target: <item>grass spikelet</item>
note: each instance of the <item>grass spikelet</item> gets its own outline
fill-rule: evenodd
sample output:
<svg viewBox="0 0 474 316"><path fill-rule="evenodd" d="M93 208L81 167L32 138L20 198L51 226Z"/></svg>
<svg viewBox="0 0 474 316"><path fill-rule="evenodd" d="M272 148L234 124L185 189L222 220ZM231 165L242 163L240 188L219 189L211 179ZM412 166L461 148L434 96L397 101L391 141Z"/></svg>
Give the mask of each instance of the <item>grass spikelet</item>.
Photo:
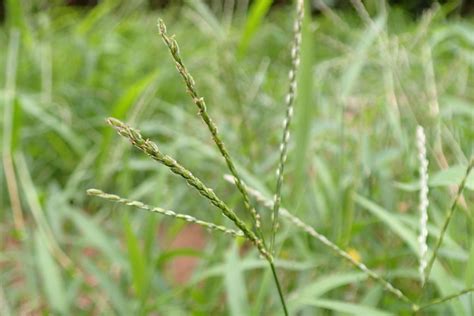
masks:
<svg viewBox="0 0 474 316"><path fill-rule="evenodd" d="M108 118L107 121L118 133L120 135L126 138L137 148L155 160L166 166L174 173L185 179L187 183L198 191L201 195L207 199L214 205L221 210L224 215L236 224L236 225L245 235L258 249L262 255L270 261L273 261L273 259L266 249L261 239L257 237L253 231L236 215L234 211L227 206L221 199L217 197L213 190L204 185L203 182L196 177L188 170L182 166L175 160L171 157L162 153L156 144L149 140L143 138L139 131L130 127L121 121L114 118Z"/></svg>
<svg viewBox="0 0 474 316"><path fill-rule="evenodd" d="M264 239L260 232L261 223L260 222L260 216L256 210L251 204L247 193L244 187L229 153L218 131L217 125L214 122L209 115L204 98L199 95L193 78L185 66L180 55L178 43L174 38L174 36L168 36L165 23L160 19L158 23L159 32L164 42L168 48L175 63L177 69L184 81L188 92L199 111L198 113L210 131L213 140L224 159L229 170L235 179L235 184L242 195L245 207L251 214L256 229L262 239Z"/></svg>
<svg viewBox="0 0 474 316"><path fill-rule="evenodd" d="M157 207L153 207L143 203L139 201L134 200L126 199L114 194L109 194L97 189L91 189L87 190L87 195L98 197L107 200L125 205L130 206L136 207L143 210L168 216L178 219L183 220L187 222L196 224L202 226L211 230L217 231L237 237L244 237L244 234L240 231L234 230L223 226L208 222L200 220L190 215L177 213L173 211Z"/></svg>
<svg viewBox="0 0 474 316"><path fill-rule="evenodd" d="M427 228L429 199L428 198L429 189L428 186L428 161L426 155L426 138L423 127L418 126L416 132L416 136L419 162L420 184L419 203L420 221L418 241L419 247L419 271L421 284L424 285L425 281L425 271L427 264L427 254L428 250L427 241L428 232Z"/></svg>
<svg viewBox="0 0 474 316"><path fill-rule="evenodd" d="M276 173L277 178L274 199L273 210L271 215L272 227L272 232L270 246L270 250L273 254L275 246L275 237L278 226L278 215L281 202L281 189L283 181L283 173L287 158L288 145L290 138L290 127L294 110L294 101L296 97L297 89L297 80L296 76L300 61L300 51L302 35L302 27L304 16L304 0L298 0L296 3L296 18L294 22L294 38L291 50L291 67L289 73L289 90L286 95L285 101L286 107L286 114L283 123L283 134L279 149L280 151L280 155L279 162Z"/></svg>

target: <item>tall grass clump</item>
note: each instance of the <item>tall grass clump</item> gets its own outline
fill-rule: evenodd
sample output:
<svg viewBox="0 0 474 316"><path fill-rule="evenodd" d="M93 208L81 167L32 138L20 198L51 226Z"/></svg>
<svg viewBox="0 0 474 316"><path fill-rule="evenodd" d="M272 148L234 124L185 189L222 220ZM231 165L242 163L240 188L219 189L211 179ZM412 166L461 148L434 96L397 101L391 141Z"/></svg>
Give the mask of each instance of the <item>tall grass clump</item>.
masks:
<svg viewBox="0 0 474 316"><path fill-rule="evenodd" d="M132 145L152 159L163 165L194 189L232 223L233 227L229 227L170 210L151 206L139 201L125 198L96 189L90 189L86 192L92 196L192 223L229 236L248 240L256 249L269 266L274 280L284 314L288 316L289 310L283 287L275 265L277 254L275 240L279 225L280 214L290 225L320 242L325 248L358 270L365 276L372 279L403 304L410 312L416 312L445 302L471 292L472 287L429 301L423 299L424 290L448 227L463 191L473 165L472 157L458 188L437 239L429 260L426 259L430 253L428 243L429 227L428 223L429 187L427 148L427 141L424 129L419 125L416 130L416 147L418 152L419 170L419 207L418 244L410 242L417 249L418 259L418 273L421 284L417 299L404 292L388 278L362 262L353 251L348 251L282 206L282 188L284 184L284 173L289 151L291 124L294 113L294 105L297 94L297 81L303 37L304 1L298 0L296 4L296 17L294 21L294 34L291 49L291 63L288 77L289 87L285 97L285 112L282 129L283 133L279 145L275 189L272 199L267 199L263 193L246 185L243 180L229 150L225 144L216 123L211 117L204 99L198 92L197 85L184 62L177 42L174 36L169 35L165 23L160 19L158 23L159 34L167 47L178 72L183 80L187 91L222 158L230 174L224 178L235 186L251 219L250 224L235 210L198 177L171 156L164 153L156 143L143 136L141 132L116 118L108 118L107 123L121 136L127 139ZM380 22L373 21L361 1L351 1L371 32L372 40L376 42L382 52L388 52L390 43L380 27ZM360 196L354 200L387 221L396 221L376 205ZM390 97L392 108L391 124L396 127L398 137L402 137L400 128L398 103ZM270 209L270 220L268 224L262 219L268 217L260 215L259 208L252 205L252 198ZM387 86L391 89L395 89L392 74L387 73ZM351 89L351 83L345 82L343 98L346 98ZM362 43L360 54L365 54L367 43ZM400 223L392 224L401 232L405 232ZM355 68L348 71L354 75L361 69ZM338 17L328 7L332 17Z"/></svg>
<svg viewBox="0 0 474 316"><path fill-rule="evenodd" d="M105 0L93 7L74 9L54 1L7 1L7 20L0 27L0 131L2 165L0 173L0 260L0 314L109 315L281 315L345 314L366 315L472 315L474 310L474 248L472 140L474 25L472 18L461 18L453 10L454 3L433 6L416 19L387 1L348 1L343 9L325 1L299 1L274 1L270 0L174 1L166 9L148 10L148 1ZM155 38L145 31L154 28L159 16L168 23L159 22Z"/></svg>
<svg viewBox="0 0 474 316"><path fill-rule="evenodd" d="M165 23L160 19L158 25L160 35L168 48L178 71L183 79L188 92L197 108L199 115L207 127L213 140L233 177L235 184L242 196L245 207L252 217L253 221L253 229L248 226L232 209L198 178L171 157L161 152L156 144L145 138L139 132L113 117L106 120L121 136L128 139L137 148L156 161L166 166L175 174L181 177L202 196L207 199L222 212L222 214L232 221L240 231L235 231L231 229L197 219L188 215L177 214L171 211L150 207L140 202L124 199L112 194L108 194L96 189L89 189L87 194L110 200L186 220L209 228L236 236L243 236L253 244L267 261L271 269L279 295L284 314L289 315L283 292L274 263L274 257L272 253L277 226L284 165L287 158L287 148L290 135L290 124L293 113L293 105L296 94L296 74L300 59L301 36L304 13L304 4L303 0L298 0L296 7L297 12L294 27L294 41L291 51L292 66L289 75L289 91L286 97L286 117L283 125L284 131L282 142L280 146L280 160L277 171L277 186L275 197L275 206L272 216L270 251L266 244L261 228L260 216L256 210L251 204L248 193L239 175L232 159L219 133L216 125L209 115L204 98L199 95L193 78L184 64L180 54L178 44L174 37L168 35Z"/></svg>

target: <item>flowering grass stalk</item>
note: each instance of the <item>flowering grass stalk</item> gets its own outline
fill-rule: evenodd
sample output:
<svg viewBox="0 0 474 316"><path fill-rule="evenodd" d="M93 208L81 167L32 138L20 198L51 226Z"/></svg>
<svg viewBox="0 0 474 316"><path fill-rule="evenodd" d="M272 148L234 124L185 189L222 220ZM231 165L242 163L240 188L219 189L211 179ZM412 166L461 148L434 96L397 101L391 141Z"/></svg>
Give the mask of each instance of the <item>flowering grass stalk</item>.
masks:
<svg viewBox="0 0 474 316"><path fill-rule="evenodd" d="M291 53L291 59L292 63L289 73L289 90L286 96L285 102L286 104L286 115L283 124L283 134L280 146L280 155L279 162L276 173L277 178L276 187L274 198L273 210L271 215L272 227L272 232L270 246L270 251L274 254L275 242L275 237L278 227L278 221L279 209L281 202L281 189L284 177L283 175L287 157L288 145L290 138L290 127L294 110L294 101L296 97L297 89L297 72L300 62L300 51L302 36L302 28L304 16L304 0L297 0L296 5L296 18L294 24L294 38Z"/></svg>
<svg viewBox="0 0 474 316"><path fill-rule="evenodd" d="M198 107L200 116L208 128L212 136L213 140L218 148L226 163L229 170L235 179L235 184L242 195L245 207L251 214L253 218L255 227L261 238L263 239L260 228L261 229L260 216L256 210L251 204L247 193L242 185L242 182L229 153L218 131L217 126L211 118L208 113L205 102L203 97L199 96L195 83L193 78L185 66L180 55L178 44L174 37L167 34L167 29L165 23L160 19L158 23L159 32L164 42L168 48L175 63L177 69L184 81L188 92L196 106Z"/></svg>
<svg viewBox="0 0 474 316"><path fill-rule="evenodd" d="M246 224L215 194L213 190L204 185L202 181L196 177L188 170L182 166L175 160L171 157L162 153L156 144L148 139L144 139L138 130L132 128L119 120L112 118L110 118L106 121L116 130L118 134L126 138L137 148L153 159L168 167L172 172L184 178L189 185L197 190L202 196L206 198L214 205L221 210L224 216L230 219L258 249L265 258L272 260L271 256L265 248L261 239L258 238L252 230L248 228Z"/></svg>
<svg viewBox="0 0 474 316"><path fill-rule="evenodd" d="M425 281L425 271L427 264L427 254L428 250L427 241L428 231L427 227L428 217L428 209L429 203L428 194L429 190L428 185L428 161L426 155L426 138L423 127L418 126L416 132L416 136L419 162L420 166L419 170L420 176L419 210L420 212L420 223L418 240L419 248L419 271L421 284L424 285Z"/></svg>
<svg viewBox="0 0 474 316"><path fill-rule="evenodd" d="M273 277L275 281L285 316L288 312L282 290L273 261L272 253L268 251L263 234L261 229L260 216L256 209L251 205L248 194L238 173L227 149L221 138L216 125L210 117L207 110L204 98L199 95L193 78L185 66L180 55L178 44L174 37L167 34L167 29L165 23L160 19L158 23L159 32L163 40L168 48L175 63L177 69L184 81L188 92L196 106L198 107L200 116L208 128L214 141L225 161L235 181L234 182L243 197L245 207L252 215L257 236L251 231L252 235L252 242L256 245L260 252L267 260L271 268ZM296 37L294 47L292 51L293 68L290 74L290 93L287 99L288 105L288 115L291 117L293 110L293 102L296 90L296 69L299 63L299 50L301 39L301 27L303 16L303 0L298 0L297 5L298 16L295 25L295 29ZM285 128L286 142L289 140L289 119ZM272 240L274 240L275 229L272 229ZM283 155L286 161L286 144ZM248 234L243 229L244 234ZM281 170L283 168L281 163ZM271 222L276 223L276 221Z"/></svg>
<svg viewBox="0 0 474 316"><path fill-rule="evenodd" d="M245 236L242 231L239 231L232 229L219 225L213 223L200 220L190 215L177 213L173 211L157 207L153 207L143 203L139 201L134 200L126 199L114 194L109 194L97 189L90 189L86 191L88 195L97 197L114 202L129 206L133 206L153 213L157 213L168 216L188 222L196 224L204 227L208 229L217 231L237 237L243 237Z"/></svg>
<svg viewBox="0 0 474 316"><path fill-rule="evenodd" d="M217 197L213 190L204 185L201 180L196 177L188 170L182 166L175 160L171 157L162 153L156 144L149 140L144 138L139 131L114 118L108 118L107 122L116 130L118 134L126 138L137 148L153 159L166 166L174 173L184 178L189 185L197 190L201 195L207 199L214 205L221 210L222 214L234 222L246 238L254 244L262 256L266 259L270 266L276 285L285 316L288 312L280 283L276 271L272 255L268 251L263 240L258 237L235 213L232 209L225 204L221 199ZM131 205L133 205L147 209L149 208L142 203L124 199L121 201L119 196L109 195L108 199ZM96 189L88 191L93 195L101 196L102 192ZM161 213L167 213L163 209ZM186 217L187 221L192 217Z"/></svg>

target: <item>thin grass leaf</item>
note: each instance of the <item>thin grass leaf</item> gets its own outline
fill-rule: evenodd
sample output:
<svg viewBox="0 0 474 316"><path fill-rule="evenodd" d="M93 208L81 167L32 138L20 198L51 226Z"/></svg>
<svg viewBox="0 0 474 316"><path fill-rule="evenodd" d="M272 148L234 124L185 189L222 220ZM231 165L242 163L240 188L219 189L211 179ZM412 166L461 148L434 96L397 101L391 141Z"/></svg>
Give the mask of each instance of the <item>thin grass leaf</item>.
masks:
<svg viewBox="0 0 474 316"><path fill-rule="evenodd" d="M133 231L130 221L128 217L126 212L123 220L128 254L127 259L128 257L129 262L133 285L138 297L143 301L145 298L150 280L149 275L150 270L147 265L147 261L145 257L145 254L141 248L140 243L137 237Z"/></svg>
<svg viewBox="0 0 474 316"><path fill-rule="evenodd" d="M120 251L117 242L108 237L103 228L100 227L98 223L97 223L88 216L83 214L80 212L72 212L68 214L70 218L75 227L81 232L82 236L87 243L91 246L97 249L103 253L108 257L110 261L121 266L126 264L126 262Z"/></svg>
<svg viewBox="0 0 474 316"><path fill-rule="evenodd" d="M379 218L385 223L401 238L402 238L415 254L418 253L418 246L416 240L416 236L413 231L406 227L396 216L370 200L357 194L354 198L356 203L366 209Z"/></svg>
<svg viewBox="0 0 474 316"><path fill-rule="evenodd" d="M313 299L319 297L332 290L336 288L350 284L358 283L366 280L368 276L366 273L358 272L356 273L353 272L349 273L340 273L332 274L327 276L323 276L311 283L306 286L298 288L295 292L291 294L289 301L294 301L294 305L298 304L298 300Z"/></svg>
<svg viewBox="0 0 474 316"><path fill-rule="evenodd" d="M84 138L60 118L44 110L32 96L24 94L20 96L19 102L24 113L28 114L52 130L56 132L61 139L72 148L74 155L81 155L88 149Z"/></svg>
<svg viewBox="0 0 474 316"><path fill-rule="evenodd" d="M80 22L76 27L76 31L79 35L83 36L95 27L99 21L105 17L114 9L119 5L120 5L120 1L112 0L103 0L89 12Z"/></svg>
<svg viewBox="0 0 474 316"><path fill-rule="evenodd" d="M226 255L225 264L224 280L226 289L227 296L226 296L230 311L231 316L249 315L249 309L248 311L249 303L247 297L247 293L245 277L241 268L241 262L238 249L236 242L234 242Z"/></svg>
<svg viewBox="0 0 474 316"><path fill-rule="evenodd" d="M448 168L449 169L444 169L436 173L430 178L429 185L432 186L448 186L457 185L462 182L467 167L462 165L455 165ZM474 190L474 173L470 173L467 177L465 183L465 188L470 190Z"/></svg>
<svg viewBox="0 0 474 316"><path fill-rule="evenodd" d="M12 157L14 130L14 109L16 93L17 68L20 43L20 34L18 30L13 28L10 32L8 47L6 74L5 91L3 113L2 161L5 178L16 230L21 233L24 229L25 223L18 189L17 178ZM11 8L16 7L13 3L10 3ZM18 8L21 6L18 4Z"/></svg>
<svg viewBox="0 0 474 316"><path fill-rule="evenodd" d="M112 306L117 314L120 315L127 316L132 314L132 305L130 301L127 296L127 293L123 293L120 287L118 287L116 281L112 279L112 276L102 270L94 263L85 258L84 257L81 263L88 272L89 274L93 276L97 279L99 288L100 288L102 293L109 299Z"/></svg>
<svg viewBox="0 0 474 316"><path fill-rule="evenodd" d="M239 56L243 56L246 52L248 48L250 42L253 36L257 31L264 17L270 9L273 0L255 0L249 10L249 14L247 18L241 38L239 43L238 52Z"/></svg>
<svg viewBox="0 0 474 316"><path fill-rule="evenodd" d="M219 263L196 273L191 280L187 286L194 286L200 282L209 278L216 277L224 277L226 270L225 263ZM315 266L314 262L302 262L291 260L275 260L275 265L280 269L293 272L298 272L309 271L313 270ZM268 265L266 261L248 257L241 259L241 271L248 271L261 270L266 269Z"/></svg>
<svg viewBox="0 0 474 316"><path fill-rule="evenodd" d="M65 269L75 272L79 272L79 271L74 263L70 258L62 249L52 230L41 205L37 191L30 174L29 169L23 154L20 152L15 155L15 160L23 193L26 201L38 228L42 235L45 239L48 249L55 258L61 265Z"/></svg>
<svg viewBox="0 0 474 316"><path fill-rule="evenodd" d="M10 29L14 31L20 31L22 36L26 43L30 45L32 42L32 38L31 29L27 22L27 16L25 13L24 2L15 0L6 0L5 3L5 12L9 14L6 15L6 20Z"/></svg>
<svg viewBox="0 0 474 316"><path fill-rule="evenodd" d="M35 250L37 258L37 265L42 281L47 300L53 311L64 315L68 314L68 302L66 298L66 292L60 269L53 258L53 255L48 250L48 242L45 236L40 231L36 231L34 235L35 237Z"/></svg>
<svg viewBox="0 0 474 316"><path fill-rule="evenodd" d="M357 304L340 301L324 299L302 299L301 301L303 304L320 308L330 310L336 312L347 313L351 315L356 315L379 316L384 316L395 315L395 314L371 307Z"/></svg>

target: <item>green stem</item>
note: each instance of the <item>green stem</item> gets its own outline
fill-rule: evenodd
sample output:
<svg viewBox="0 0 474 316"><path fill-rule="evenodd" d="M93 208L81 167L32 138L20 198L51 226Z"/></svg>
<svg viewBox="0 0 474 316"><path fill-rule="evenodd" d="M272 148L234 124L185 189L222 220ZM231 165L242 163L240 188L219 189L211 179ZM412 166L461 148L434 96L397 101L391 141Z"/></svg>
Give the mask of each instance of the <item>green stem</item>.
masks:
<svg viewBox="0 0 474 316"><path fill-rule="evenodd" d="M428 282L431 270L438 253L440 247L443 241L444 236L447 230L447 228L454 213L457 205L465 186L468 177L471 171L474 166L474 155L470 160L469 164L467 168L464 176L459 186L455 197L448 213L445 219L440 235L438 239L432 255L428 263L426 272L426 276L424 285L426 285Z"/></svg>
<svg viewBox="0 0 474 316"><path fill-rule="evenodd" d="M274 279L278 290L280 301L282 305L284 312L285 316L287 316L289 315L284 297L282 290L276 270L273 262L271 261L269 261L270 266L272 271L273 277Z"/></svg>
<svg viewBox="0 0 474 316"><path fill-rule="evenodd" d="M418 308L418 311L424 309L425 309L434 305L440 304L445 302L463 295L472 292L474 292L474 288L467 288L457 293L449 295L445 297L434 300L428 303L423 305Z"/></svg>

